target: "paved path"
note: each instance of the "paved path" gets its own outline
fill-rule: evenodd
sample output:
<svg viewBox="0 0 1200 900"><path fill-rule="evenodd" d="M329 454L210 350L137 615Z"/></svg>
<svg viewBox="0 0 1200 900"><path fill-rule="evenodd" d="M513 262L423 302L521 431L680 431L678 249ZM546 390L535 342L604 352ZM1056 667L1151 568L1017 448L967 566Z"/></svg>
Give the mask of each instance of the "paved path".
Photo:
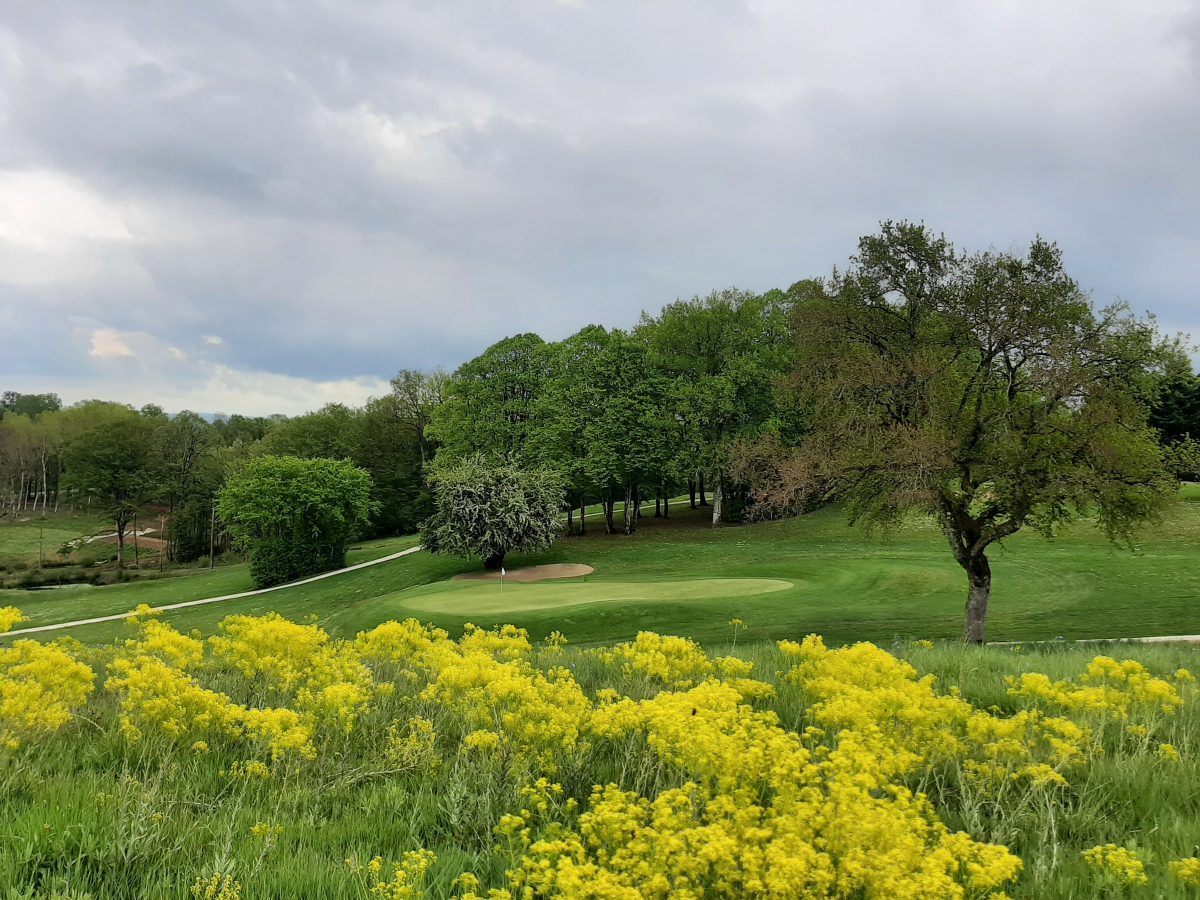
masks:
<svg viewBox="0 0 1200 900"><path fill-rule="evenodd" d="M382 557L284 584L271 587L215 597L182 602L153 607L156 611L165 611L226 601L259 595L312 583L335 576L391 561L420 551L422 547L419 545ZM123 620L129 616L130 612L13 630L0 635L5 638L22 635L58 630L78 626Z"/></svg>
<svg viewBox="0 0 1200 900"><path fill-rule="evenodd" d="M1170 635L1166 636L1131 637L1111 638L1072 639L1021 641L987 642L987 646L1017 646L1051 644L1147 643L1200 643L1200 635Z"/></svg>

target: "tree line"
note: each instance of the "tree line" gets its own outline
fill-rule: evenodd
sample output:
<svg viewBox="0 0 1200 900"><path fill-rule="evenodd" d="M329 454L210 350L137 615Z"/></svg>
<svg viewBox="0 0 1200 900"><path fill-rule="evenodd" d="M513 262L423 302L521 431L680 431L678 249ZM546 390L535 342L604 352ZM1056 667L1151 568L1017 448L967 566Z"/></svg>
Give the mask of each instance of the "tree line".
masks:
<svg viewBox="0 0 1200 900"><path fill-rule="evenodd" d="M162 502L172 511L172 542L180 559L194 552L201 518L224 479L257 456L348 460L370 474L368 531L379 534L413 531L432 511L430 484L472 501L457 506L486 514L487 496L454 470L464 466L522 510L529 496L560 496L570 532L635 533L644 503L654 502L655 515L670 516L672 497L710 508L712 525L745 518L787 515L821 503L840 501L856 522L890 525L914 510L937 518L968 581L967 638L982 641L991 581L987 549L1027 526L1050 534L1074 518L1089 514L1115 538L1125 538L1163 507L1175 479L1200 474L1200 383L1182 346L1120 304L1098 309L1066 271L1058 247L1038 237L1025 252L963 252L921 224L888 222L861 241L845 268L763 294L731 289L671 303L627 329L590 325L557 342L527 332L500 340L449 375L401 371L388 394L357 408L335 405L296 418L233 416L211 424L198 416L90 402L62 410L54 397L7 394L0 429L0 474L14 512L58 503L61 483L74 498L104 495ZM516 490L533 473L552 473L554 491ZM106 460L126 475L105 484L85 476Z"/></svg>
<svg viewBox="0 0 1200 900"><path fill-rule="evenodd" d="M444 376L402 371L393 381L393 391L358 408L334 404L307 415L256 417L236 415L210 420L190 410L168 415L154 404L139 408L95 399L64 407L56 395L6 392L0 400L0 516L19 518L67 509L99 513L112 522L118 541L118 567L123 567L125 539L139 510L157 506L166 524L165 549L168 559L181 563L198 559L227 544L219 517L214 516L218 494L231 476L262 456L347 459L370 475L370 517L361 530L368 536L414 532L429 510L429 495L421 471L433 454L424 432L430 406L437 402Z"/></svg>

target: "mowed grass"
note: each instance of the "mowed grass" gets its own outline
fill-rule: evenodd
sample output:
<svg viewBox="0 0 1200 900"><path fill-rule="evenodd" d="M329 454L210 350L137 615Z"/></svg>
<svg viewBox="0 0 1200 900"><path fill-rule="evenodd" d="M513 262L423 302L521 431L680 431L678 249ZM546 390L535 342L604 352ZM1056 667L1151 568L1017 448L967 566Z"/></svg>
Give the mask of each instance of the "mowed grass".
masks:
<svg viewBox="0 0 1200 900"><path fill-rule="evenodd" d="M592 603L651 603L669 600L689 602L694 600L744 598L792 588L793 582L780 579L746 578L704 578L669 581L624 582L620 581L590 581L585 578L527 584L488 582L451 581L381 597L380 603L395 599L409 609L439 614L468 615L503 615L536 610L547 610Z"/></svg>
<svg viewBox="0 0 1200 900"><path fill-rule="evenodd" d="M819 632L832 642L954 638L960 635L966 578L951 558L943 533L930 521L915 521L889 534L869 534L847 525L842 511L832 507L796 519L713 530L705 526L710 510L674 506L669 521L644 516L636 536L604 535L593 518L587 537L565 537L546 553L509 559L509 566L584 562L597 570L571 590L588 600L567 604L547 603L561 587L523 585L513 593L532 599L518 608L491 603L489 583L467 590L439 583L480 566L477 562L421 554L272 594L170 612L164 618L180 628L211 632L226 614L276 612L293 619L315 616L331 632L349 635L387 620L413 616L458 632L466 621L485 626L510 622L527 628L538 638L558 629L575 643L596 644L628 639L641 630L683 634L709 644L727 639L729 618L747 622L746 640L772 640ZM1019 534L992 552L994 579L988 638L999 642L1200 633L1200 487L1188 485L1162 522L1146 527L1133 549L1113 545L1090 523L1079 523L1051 542L1032 532ZM38 592L0 591L0 605L18 605L38 624L123 612L143 602L158 605L250 589L245 565L141 584ZM785 580L789 587L750 595L720 588L719 578ZM350 555L350 562L387 554L415 542L412 537L373 543ZM106 640L124 632L120 622L74 628L69 633L83 640ZM679 585L697 581L692 591Z"/></svg>
<svg viewBox="0 0 1200 900"><path fill-rule="evenodd" d="M193 569L163 578L101 587L77 585L53 589L0 591L0 606L18 606L29 618L24 627L90 618L127 612L144 603L157 606L253 590L248 564L218 566L215 570ZM233 612L266 612L274 608L304 608L310 596L323 595L355 596L364 593L376 596L384 590L393 590L401 571L387 564L283 591L196 608L216 610L215 622ZM347 553L347 565L375 559L413 546L416 542L414 535L360 543ZM70 631L73 636L91 640L98 635L118 633L124 627L118 624L80 627ZM51 632L43 636L49 640L61 632ZM189 628L208 626L187 624Z"/></svg>
<svg viewBox="0 0 1200 900"><path fill-rule="evenodd" d="M44 560L56 560L61 558L57 551L70 541L92 535L103 529L104 525L98 518L84 513L52 512L42 513L38 511L0 517L0 567L9 567L20 564L36 566L39 559L39 547Z"/></svg>

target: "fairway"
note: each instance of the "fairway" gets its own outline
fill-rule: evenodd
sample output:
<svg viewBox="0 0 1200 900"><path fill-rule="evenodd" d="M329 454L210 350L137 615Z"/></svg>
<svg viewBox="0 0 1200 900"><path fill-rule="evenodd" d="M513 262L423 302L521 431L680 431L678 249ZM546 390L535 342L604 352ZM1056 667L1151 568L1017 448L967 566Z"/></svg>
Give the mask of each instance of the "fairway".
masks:
<svg viewBox="0 0 1200 900"><path fill-rule="evenodd" d="M934 522L914 518L890 533L869 534L847 525L843 510L831 506L794 519L713 530L707 526L708 509L690 510L685 503L668 521L646 517L634 537L590 531L587 537L563 538L545 554L513 556L512 567L586 562L597 571L581 580L506 585L501 599L498 582L449 581L454 575L482 571L479 562L420 553L376 567L269 594L167 612L163 618L181 629L211 634L226 615L277 612L295 619L313 616L335 634L350 636L390 619L414 617L458 633L467 620L483 627L512 621L539 639L557 629L574 643L593 644L629 639L642 629L681 634L712 644L730 640L729 619L742 618L748 627L739 640L794 639L816 631L834 643L959 637L966 581ZM1108 542L1091 521L1077 523L1052 542L1025 531L997 548L993 556L995 583L989 640L1014 641L1200 633L1200 488L1188 484L1162 522L1146 527L1133 550ZM248 567L236 565L184 576L105 587L72 587L49 591L0 591L0 604L22 607L34 625L124 612L144 602L157 606L250 589ZM111 622L60 631L85 641L104 641L128 634L127 625ZM348 555L351 563L393 552L417 542L411 537L370 543ZM758 585L749 594L729 587L732 581Z"/></svg>
<svg viewBox="0 0 1200 900"><path fill-rule="evenodd" d="M631 602L731 600L793 589L792 581L764 578L701 578L703 579L629 582L613 581L544 582L527 584L513 583L502 585L497 582L450 581L424 588L416 588L379 598L380 605L393 601L404 610L441 615L493 615L606 602Z"/></svg>

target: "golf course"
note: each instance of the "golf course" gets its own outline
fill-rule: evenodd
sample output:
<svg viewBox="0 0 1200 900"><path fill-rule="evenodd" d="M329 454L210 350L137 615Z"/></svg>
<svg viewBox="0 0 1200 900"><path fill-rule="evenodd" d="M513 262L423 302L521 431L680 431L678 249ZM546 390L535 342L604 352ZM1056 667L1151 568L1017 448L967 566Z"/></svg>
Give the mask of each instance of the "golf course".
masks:
<svg viewBox="0 0 1200 900"><path fill-rule="evenodd" d="M605 535L598 529L561 539L546 553L512 557L508 567L580 563L594 568L593 575L532 583L453 580L456 575L478 570L479 563L421 553L307 584L249 597L165 612L163 619L180 629L211 633L226 615L274 612L296 620L312 616L332 633L349 636L388 620L415 617L459 634L465 622L486 626L512 622L539 638L556 630L582 645L627 640L643 629L686 635L709 645L728 641L731 617L747 623L742 640L778 640L820 632L831 642L958 638L966 582L935 522L913 519L895 530L867 532L847 524L844 511L834 505L794 519L711 529L708 508L690 509L685 503L664 520L645 515L635 536ZM1161 522L1147 526L1132 548L1110 542L1087 520L1050 541L1031 531L1012 536L994 555L995 586L989 637L996 641L1117 638L1200 633L1200 567L1195 564L1200 537L1200 485L1185 485ZM123 613L143 604L160 606L252 590L248 566L238 564L147 581L105 586L70 586L49 590L0 592L0 605L18 606L28 617L27 627ZM415 537L368 542L351 548L346 563L356 564L416 545ZM121 621L55 631L86 641L106 641L126 631Z"/></svg>

